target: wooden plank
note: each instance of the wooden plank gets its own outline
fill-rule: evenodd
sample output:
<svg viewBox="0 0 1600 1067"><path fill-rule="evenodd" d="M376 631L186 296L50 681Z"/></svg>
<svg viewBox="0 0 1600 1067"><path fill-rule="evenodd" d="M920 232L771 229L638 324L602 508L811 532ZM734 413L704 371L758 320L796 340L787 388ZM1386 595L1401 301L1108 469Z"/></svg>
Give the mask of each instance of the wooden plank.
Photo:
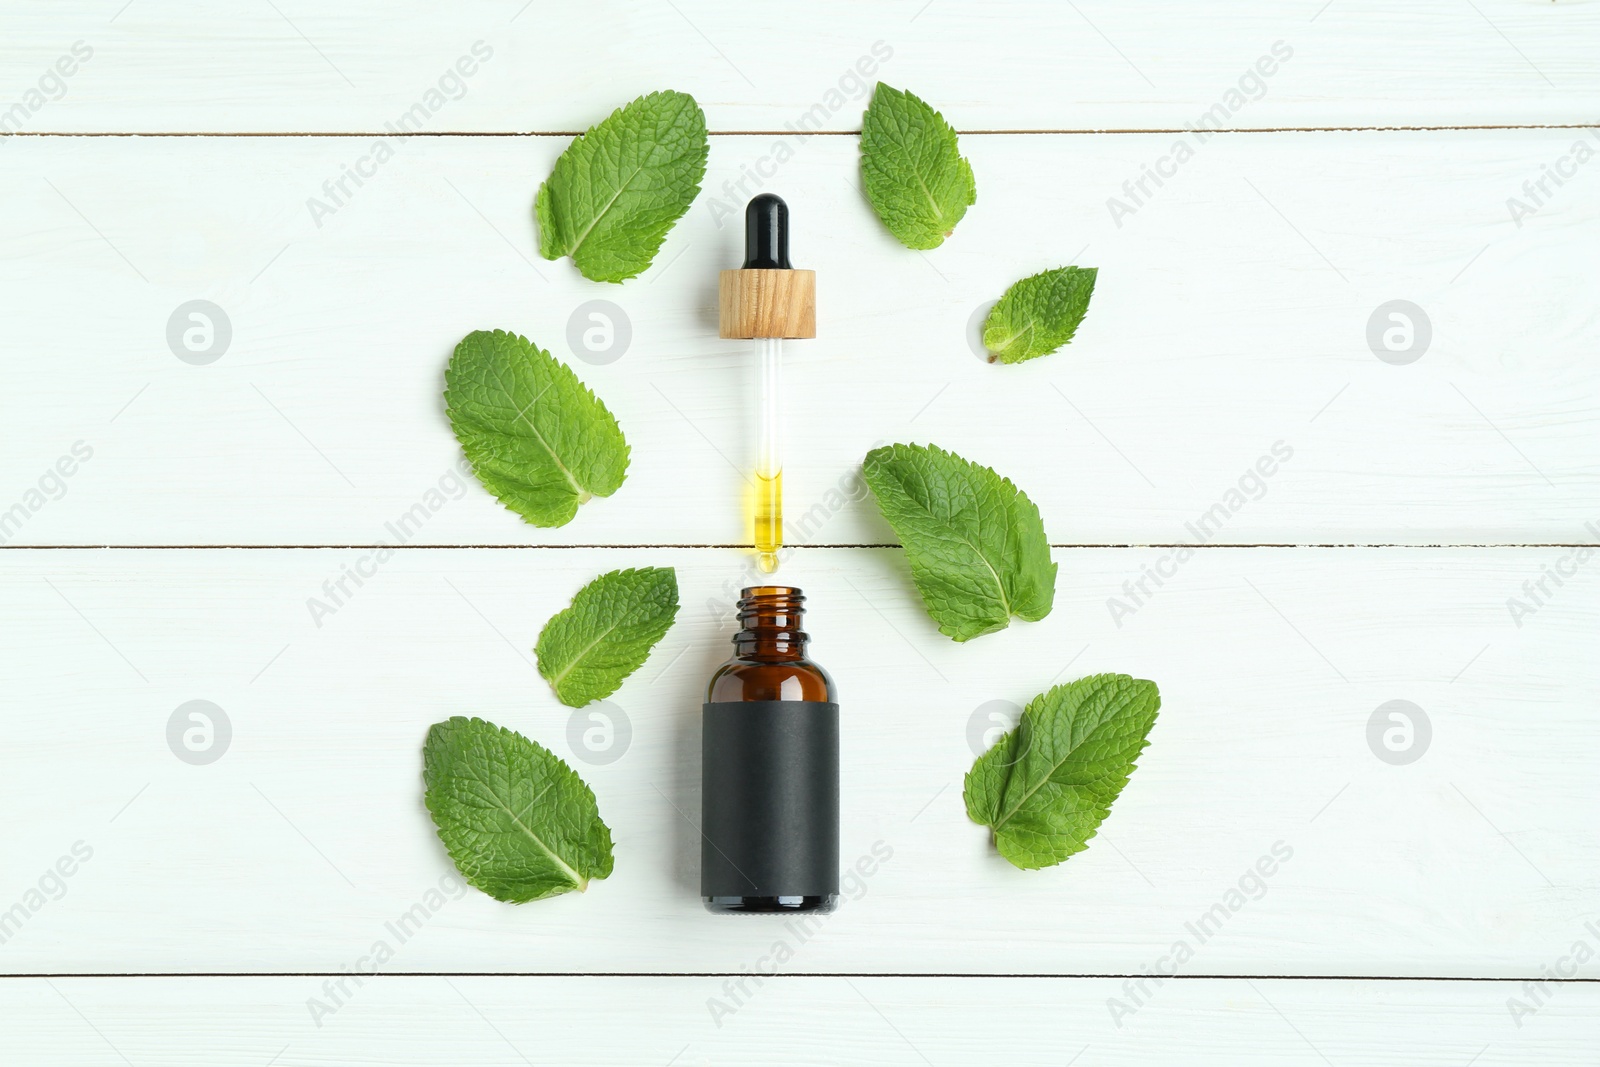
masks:
<svg viewBox="0 0 1600 1067"><path fill-rule="evenodd" d="M704 2L496 3L480 0L407 10L403 17L373 0L327 9L296 2L195 10L175 0L139 0L123 5L56 4L10 14L7 104L25 108L13 123L31 131L377 131L406 120L429 131L579 131L639 93L670 87L694 93L717 130L855 129L870 85L879 77L934 100L960 129L1180 129L1208 114L1239 127L1592 123L1600 97L1600 74L1592 60L1600 33L1600 14L1590 5L1435 1L1396 7L1352 0L1309 0L1268 9L1240 0L1201 5L1174 0L1130 6L1099 0L964 5L938 0L867 6L832 0L784 12L780 28L764 8ZM77 41L92 54L63 80L52 76Z"/></svg>
<svg viewBox="0 0 1600 1067"><path fill-rule="evenodd" d="M819 338L787 346L788 472L792 542L883 543L893 539L855 476L862 454L884 440L936 441L1014 477L1040 505L1052 540L1062 544L1591 542L1600 459L1600 370L1590 355L1600 335L1588 281L1600 238L1600 202L1575 178L1516 223L1506 203L1587 135L1564 131L1215 136L1148 198L1122 188L1173 149L1168 135L970 138L980 200L944 249L912 254L890 239L856 192L853 139L813 139L764 183L793 202L796 265L818 270ZM17 442L0 457L1 510L24 507L1 531L9 544L377 544L407 512L423 516L402 532L410 543L738 543L750 537L741 502L751 433L749 348L715 337L716 272L740 260L739 178L776 157L773 137L717 137L705 192L644 277L621 286L597 285L535 255L531 197L564 138L409 139L330 215L325 184L377 151L370 139L51 139L14 141L0 185L14 213L0 244L0 276L14 309L4 327L14 358L0 370ZM441 411L442 366L461 335L488 326L521 330L570 361L615 411L634 448L628 484L560 530L533 530L452 472L460 454ZM985 365L970 347L969 322L1014 279L1068 261L1101 268L1094 307L1070 349L1016 368ZM1368 346L1369 321L1395 299L1417 303L1431 322L1431 345L1408 366L1383 361ZM176 356L191 300L214 302L232 324L230 346L206 366ZM629 347L605 366L575 359L594 299L612 302L631 323ZM49 470L80 441L94 456L63 480Z"/></svg>
<svg viewBox="0 0 1600 1067"><path fill-rule="evenodd" d="M810 551L783 572L810 595L815 655L837 678L845 711L843 859L858 870L846 903L784 966L806 972L1137 974L1176 966L1185 974L1536 977L1584 934L1600 870L1600 790L1580 754L1600 742L1600 678L1591 649L1600 603L1590 561L1515 625L1505 604L1545 570L1573 569L1559 549L1208 550L1198 552L1118 626L1105 606L1160 556L1156 550L1063 550L1057 606L1049 619L957 646L934 633L893 550ZM14 709L0 728L16 815L0 831L12 878L0 906L25 905L3 944L6 973L335 972L356 966L417 903L429 918L398 945L388 971L739 972L768 954L783 925L707 916L697 901L698 709L704 682L727 650L726 596L750 561L734 550L436 550L397 552L317 626L307 605L359 558L333 550L19 551L0 554L10 649L0 675ZM522 731L570 759L592 785L618 844L616 874L587 891L516 909L455 887L421 801L419 746L429 723L471 713ZM961 780L994 717L1060 680L1111 669L1157 680L1165 703L1148 752L1097 841L1061 868L1024 874L1001 861L961 808ZM611 746L582 732L606 724L559 706L529 662L538 627L596 572L639 563L677 566L684 611L649 663L615 695ZM216 703L231 724L231 742L208 766L178 759L166 736L175 709L192 699ZM1431 723L1431 739L1410 764L1388 763L1369 739L1379 708L1393 700L1411 701ZM49 874L79 841L93 852L62 879Z"/></svg>
<svg viewBox="0 0 1600 1067"><path fill-rule="evenodd" d="M308 1002L332 1003L316 977L232 979L0 981L0 999L8 1018L0 1042L10 1061L56 1065L157 1062L229 1065L419 1064L636 1063L925 1064L992 1062L1139 1065L1152 1063L1298 1065L1357 1062L1432 1065L1587 1064L1600 992L1595 985L1552 985L1535 1013L1513 1018L1506 1003L1528 996L1514 983L1225 980L1167 982L1117 1028L1105 1004L1127 995L1116 980L770 978L741 998L723 991L723 978L367 978L359 989L350 980L337 1008L313 1021ZM740 1004L713 1018L709 1004Z"/></svg>

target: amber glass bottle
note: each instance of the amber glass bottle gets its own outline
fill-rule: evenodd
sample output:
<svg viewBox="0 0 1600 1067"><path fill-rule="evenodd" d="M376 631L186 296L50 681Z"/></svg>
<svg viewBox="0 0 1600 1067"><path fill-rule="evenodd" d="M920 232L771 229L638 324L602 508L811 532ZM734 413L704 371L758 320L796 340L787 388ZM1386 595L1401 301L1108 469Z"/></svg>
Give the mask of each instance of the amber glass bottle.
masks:
<svg viewBox="0 0 1600 1067"><path fill-rule="evenodd" d="M806 657L807 634L800 629L805 597L797 587L759 586L744 589L738 605L739 630L734 637L734 655L714 672L707 690L702 737L702 891L707 909L720 913L831 911L838 904L839 724L835 689L829 674Z"/></svg>

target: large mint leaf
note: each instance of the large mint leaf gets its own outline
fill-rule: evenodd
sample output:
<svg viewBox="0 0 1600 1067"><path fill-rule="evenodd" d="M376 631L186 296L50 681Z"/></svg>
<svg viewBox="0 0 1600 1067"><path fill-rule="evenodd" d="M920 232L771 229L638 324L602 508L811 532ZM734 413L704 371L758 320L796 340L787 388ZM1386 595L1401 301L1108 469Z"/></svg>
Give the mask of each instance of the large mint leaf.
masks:
<svg viewBox="0 0 1600 1067"><path fill-rule="evenodd" d="M898 90L879 82L864 116L861 137L861 167L865 194L882 221L901 242L912 249L933 249L941 244L975 201L975 179L969 162L960 155L956 132L935 109L911 93Z"/></svg>
<svg viewBox="0 0 1600 1067"><path fill-rule="evenodd" d="M700 190L709 149L704 113L689 94L663 90L632 101L574 140L557 161L549 178L539 188L535 202L540 254L550 260L570 255L580 272L591 281L621 282L648 269L669 230L686 212Z"/></svg>
<svg viewBox="0 0 1600 1067"><path fill-rule="evenodd" d="M425 802L450 857L468 883L500 901L522 903L586 888L590 880L606 878L613 870L612 840L608 826L600 819L593 792L567 764L545 748L516 733L480 719L457 716L429 728L424 753Z"/></svg>
<svg viewBox="0 0 1600 1067"><path fill-rule="evenodd" d="M1007 627L1012 614L1032 622L1047 616L1053 604L1056 569L1037 508L1021 490L992 470L934 446L897 444L872 450L865 458L862 471L887 521L903 543L914 583L940 631L960 642Z"/></svg>
<svg viewBox="0 0 1600 1067"><path fill-rule="evenodd" d="M1036 274L1014 283L990 311L984 326L983 342L990 355L990 362L1017 363L1054 352L1071 340L1086 314L1097 277L1097 269L1068 266Z"/></svg>
<svg viewBox="0 0 1600 1067"><path fill-rule="evenodd" d="M1128 780L1156 718L1161 701L1155 683L1120 674L1100 674L1056 687L1029 702L1017 727L976 760L965 780L965 803L970 819L992 829L999 853L1018 868L1035 869L1058 864L1087 847Z"/></svg>
<svg viewBox="0 0 1600 1067"><path fill-rule="evenodd" d="M504 505L535 526L561 526L573 518L579 505L594 496L609 496L624 482L630 452L615 418L567 366L519 335L498 331L473 331L457 346L446 372L446 408L452 427L479 479Z"/></svg>
<svg viewBox="0 0 1600 1067"><path fill-rule="evenodd" d="M678 588L673 567L616 570L597 577L576 594L570 606L552 617L541 630L536 649L538 668L563 703L575 708L612 695L627 677L644 663L653 648L674 622L679 607Z"/></svg>

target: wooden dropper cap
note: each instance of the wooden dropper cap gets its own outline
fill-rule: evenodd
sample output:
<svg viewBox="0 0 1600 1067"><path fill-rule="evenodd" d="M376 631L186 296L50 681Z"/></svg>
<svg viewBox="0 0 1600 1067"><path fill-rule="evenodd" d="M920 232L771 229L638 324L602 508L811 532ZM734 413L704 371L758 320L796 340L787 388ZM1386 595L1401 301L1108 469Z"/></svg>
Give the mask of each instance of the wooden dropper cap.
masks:
<svg viewBox="0 0 1600 1067"><path fill-rule="evenodd" d="M788 210L784 200L773 194L760 194L748 203L746 213L746 257L742 269L721 271L719 287L719 316L721 338L815 338L815 271L792 269L788 256Z"/></svg>

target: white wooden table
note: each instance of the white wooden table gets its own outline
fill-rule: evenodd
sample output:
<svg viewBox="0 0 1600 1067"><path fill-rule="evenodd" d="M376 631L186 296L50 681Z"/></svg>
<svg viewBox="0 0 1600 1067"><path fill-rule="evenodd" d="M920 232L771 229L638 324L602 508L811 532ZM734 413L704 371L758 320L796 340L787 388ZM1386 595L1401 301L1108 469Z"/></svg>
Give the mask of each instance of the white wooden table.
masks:
<svg viewBox="0 0 1600 1067"><path fill-rule="evenodd" d="M1599 659L1600 539L1600 4L1511 0L987 3L377 2L79 0L1 6L0 193L3 587L0 1061L9 1064L1304 1064L1587 1064L1600 1043ZM790 348L788 501L804 545L781 573L810 595L815 654L837 677L845 706L843 858L892 852L814 935L702 913L697 888L698 708L705 677L726 652L728 602L751 564L739 501L749 432L747 351L714 337L715 271L736 262L749 173L793 205L795 263L819 271L819 338ZM547 743L586 775L617 838L617 873L588 892L518 908L458 892L421 802L420 743L428 723L476 713ZM1011 870L963 814L959 786L985 726L1055 681L1107 669L1156 679L1165 703L1140 769L1089 851L1044 873ZM936 633L856 469L876 442L936 442L1011 475L1040 505L1061 572L1051 616L959 647ZM444 360L468 330L522 331L570 362L616 413L634 449L628 484L557 531L527 527L460 472L441 397ZM661 87L694 93L714 130L706 189L645 276L603 287L536 256L531 197L571 135L638 94ZM531 668L537 628L596 572L645 563L676 566L685 602L678 626L608 706L627 746L608 763L568 740L582 729ZM978 176L979 201L944 248L920 255L894 244L856 191L859 114L875 77L924 95L955 124ZM984 365L969 343L972 317L1017 277L1068 262L1101 268L1093 308L1070 349L1016 368ZM571 350L568 320L589 299L612 300L632 326L627 351L608 364ZM213 702L231 730L204 766L177 759L166 734L178 707ZM1428 339L1399 354L1369 346L1369 321L1397 299L1421 309ZM209 358L168 343L169 319L199 299L229 324ZM1396 753L1370 737L1388 701L1409 701L1410 749ZM1228 515L1193 558L1172 562L1193 521L1222 502ZM352 568L371 574L318 620L307 605ZM426 517L380 567L370 557L418 503ZM1197 137L1188 127L1219 106L1232 132ZM1266 480L1243 477L1276 446L1291 453ZM779 939L794 957L758 982Z"/></svg>

